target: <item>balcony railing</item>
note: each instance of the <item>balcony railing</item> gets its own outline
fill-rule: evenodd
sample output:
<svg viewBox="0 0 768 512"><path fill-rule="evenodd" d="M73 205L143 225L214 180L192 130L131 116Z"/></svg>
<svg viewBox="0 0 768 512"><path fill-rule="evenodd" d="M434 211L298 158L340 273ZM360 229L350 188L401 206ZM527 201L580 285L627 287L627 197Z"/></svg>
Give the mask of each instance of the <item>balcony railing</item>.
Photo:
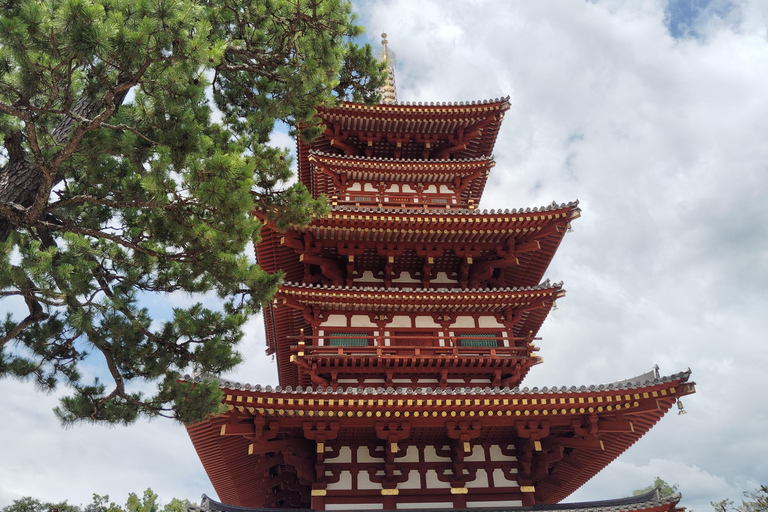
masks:
<svg viewBox="0 0 768 512"><path fill-rule="evenodd" d="M324 336L304 336L288 337L297 340L297 344L291 346L291 351L300 357L365 357L390 358L412 357L419 358L452 358L471 357L529 359L535 357L531 353L540 350L533 343L535 337L514 338L467 333L457 336L392 335L385 337L352 333L335 333ZM508 341L513 346L501 346L504 341ZM470 345L467 342L481 342Z"/></svg>

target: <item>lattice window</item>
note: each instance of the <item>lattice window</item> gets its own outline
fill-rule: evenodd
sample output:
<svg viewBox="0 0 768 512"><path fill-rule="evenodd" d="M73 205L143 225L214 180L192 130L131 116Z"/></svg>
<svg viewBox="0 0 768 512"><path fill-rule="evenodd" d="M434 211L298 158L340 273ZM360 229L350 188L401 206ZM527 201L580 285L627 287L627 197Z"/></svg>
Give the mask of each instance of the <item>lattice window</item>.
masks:
<svg viewBox="0 0 768 512"><path fill-rule="evenodd" d="M448 204L449 200L446 198L430 198L430 203L433 204Z"/></svg>
<svg viewBox="0 0 768 512"><path fill-rule="evenodd" d="M498 343L497 339L498 337L497 333L466 333L464 334L459 334L459 344L463 347L497 347Z"/></svg>
<svg viewBox="0 0 768 512"><path fill-rule="evenodd" d="M335 333L328 333L327 338L326 337L329 346L369 346L369 333L357 333L337 332Z"/></svg>
<svg viewBox="0 0 768 512"><path fill-rule="evenodd" d="M371 202L373 199L369 196L353 196L353 201L356 202Z"/></svg>

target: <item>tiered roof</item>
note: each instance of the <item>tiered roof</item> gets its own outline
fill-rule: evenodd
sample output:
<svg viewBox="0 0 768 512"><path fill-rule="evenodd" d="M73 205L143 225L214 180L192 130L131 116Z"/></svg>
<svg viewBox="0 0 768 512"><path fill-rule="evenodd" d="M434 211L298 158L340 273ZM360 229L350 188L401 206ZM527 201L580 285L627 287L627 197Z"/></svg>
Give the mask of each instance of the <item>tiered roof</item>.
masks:
<svg viewBox="0 0 768 512"><path fill-rule="evenodd" d="M517 442L517 478L522 492L535 492L536 503L556 503L573 492L645 434L672 406L679 397L695 392L689 371L660 378L655 371L630 379L597 386L534 388L385 389L363 388L331 389L264 387L221 382L230 413L189 427L188 431L220 499L227 503L249 506L269 506L275 498L275 486L288 483L281 500L293 493L298 504L300 494L310 492L308 484L295 481L295 473L284 471L282 452L315 451L308 437L317 422L332 430L326 442L361 446L380 442L376 433L379 422L406 422L413 437L405 436L399 443L425 443L438 446L452 443L448 429L466 422L472 444Z"/></svg>
<svg viewBox="0 0 768 512"><path fill-rule="evenodd" d="M640 495L611 500L571 503L539 505L526 507L484 507L468 509L455 508L453 512L580 512L664 512L681 511L685 509L676 507L682 497L679 492L668 496L663 495L660 488L656 488L648 492ZM255 512L252 508L227 505L211 499L203 494L200 507L190 507L188 512ZM444 512L444 509L418 508L420 509L396 509L400 512ZM297 510L264 508L259 508L260 512L297 512ZM300 509L304 512L308 509Z"/></svg>

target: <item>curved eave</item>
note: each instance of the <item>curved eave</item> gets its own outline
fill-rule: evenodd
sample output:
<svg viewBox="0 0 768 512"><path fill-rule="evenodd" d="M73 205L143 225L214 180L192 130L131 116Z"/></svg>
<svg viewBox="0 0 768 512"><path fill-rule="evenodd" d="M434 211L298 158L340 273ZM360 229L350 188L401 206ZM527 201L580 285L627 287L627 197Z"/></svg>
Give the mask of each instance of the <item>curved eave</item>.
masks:
<svg viewBox="0 0 768 512"><path fill-rule="evenodd" d="M318 108L318 115L322 118L332 115L340 115L353 117L372 116L394 116L409 119L415 119L429 117L470 117L491 111L504 112L510 108L509 96L490 100L459 102L426 103L420 102L405 102L394 104L378 104L368 105L359 103L345 102L333 107L327 108L322 107Z"/></svg>
<svg viewBox="0 0 768 512"><path fill-rule="evenodd" d="M550 433L541 440L545 446L566 445L570 459L578 461L578 466L558 462L544 480L536 482L536 500L540 503L556 503L574 491L638 440L668 411L679 397L695 392L694 384L688 382L690 370L672 376L633 382L624 381L586 388L500 389L463 388L454 390L352 388L332 390L266 388L222 382L228 413L188 427L190 438L221 500L234 505L264 506L268 474L254 469L264 464L266 458L249 455L251 444L261 442L254 429L260 424L270 425L270 430L277 429L292 446L305 442L303 431L308 420L334 421L339 423L338 442L362 442L360 435L371 435L370 442L375 442L375 422L387 417L407 419L413 429L441 437L440 427L457 415L481 423L484 432L475 442L511 442L518 428L547 424ZM575 420L580 424L595 416L597 428L593 437L575 438L569 430Z"/></svg>
<svg viewBox="0 0 768 512"><path fill-rule="evenodd" d="M531 506L527 507L492 507L492 512L553 512L557 511L584 512L669 512L676 509L677 505L681 499L681 493L676 493L669 496L662 496L658 488L641 495L609 500ZM288 512L292 510L283 508L277 509L251 508L228 505L211 499L203 493L200 509L205 512ZM484 512L485 508L477 508L467 509L453 508L452 512ZM444 512L444 509L428 509L420 508L418 512ZM190 508L187 512L200 512L199 510ZM397 509L406 512L414 509ZM293 509L305 511L305 509Z"/></svg>
<svg viewBox="0 0 768 512"><path fill-rule="evenodd" d="M462 290L456 289L424 289L414 290L365 287L361 288L351 287L316 286L293 283L283 283L275 297L290 305L314 306L319 305L324 311L399 312L423 311L472 313L477 312L501 312L508 308L525 308L531 306L542 308L549 308L554 300L564 295L561 283L554 286L495 289Z"/></svg>

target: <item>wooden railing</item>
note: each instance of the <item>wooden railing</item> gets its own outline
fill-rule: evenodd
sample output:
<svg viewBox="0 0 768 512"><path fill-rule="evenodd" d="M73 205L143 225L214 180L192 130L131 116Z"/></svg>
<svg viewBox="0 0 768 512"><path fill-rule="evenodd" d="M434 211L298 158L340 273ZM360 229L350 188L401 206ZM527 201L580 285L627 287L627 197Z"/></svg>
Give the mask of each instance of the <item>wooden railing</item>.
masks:
<svg viewBox="0 0 768 512"><path fill-rule="evenodd" d="M377 336L361 336L357 334L343 335L339 333L332 336L303 336L289 337L299 342L291 347L291 351L299 356L332 357L373 357L386 358L407 356L429 358L494 357L528 359L532 356L532 352L540 350L531 343L541 338L528 337L524 338L483 337L483 341L495 341L499 344L506 339L514 346L461 346L462 337L454 336L449 337L409 335L391 335L386 337L390 344L384 344L384 338ZM325 345L331 339L342 339L346 337L356 340L366 339L369 345L352 346L342 345Z"/></svg>

